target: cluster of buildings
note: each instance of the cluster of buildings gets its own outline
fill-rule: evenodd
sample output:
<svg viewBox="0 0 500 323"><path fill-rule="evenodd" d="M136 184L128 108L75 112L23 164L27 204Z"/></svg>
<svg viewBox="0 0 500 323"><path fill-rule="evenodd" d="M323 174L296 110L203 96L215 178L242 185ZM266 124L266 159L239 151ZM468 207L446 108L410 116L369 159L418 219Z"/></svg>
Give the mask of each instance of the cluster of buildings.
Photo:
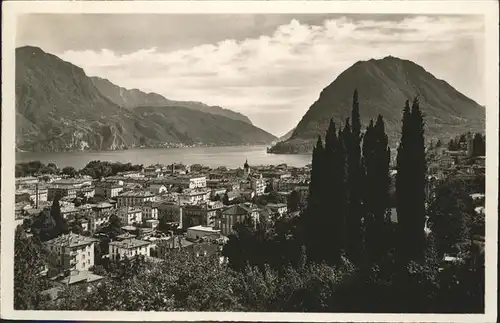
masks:
<svg viewBox="0 0 500 323"><path fill-rule="evenodd" d="M255 225L264 219L272 221L288 214L286 198L295 189L304 203L307 198L310 167L292 168L286 165L250 167L246 161L242 168L232 169L221 167L214 169L200 165L189 166L177 164L167 166L153 165L136 172L125 172L98 180L87 177L67 178L52 175L46 182L34 177L16 178L16 224L22 224L28 219L40 216L50 216L51 205L56 197L59 201L61 214L73 228L80 227L79 231L57 237L45 243L51 255L47 270L48 275L68 284L98 281L100 276L93 274L92 269L103 257L115 260L142 255L152 261L162 261L172 249L184 249L198 256L219 254L237 222L249 221ZM113 215L120 219L122 233L109 242L109 250L97 255L96 247L104 236L102 229L108 225ZM255 198L268 196L271 191L284 199L264 204Z"/></svg>

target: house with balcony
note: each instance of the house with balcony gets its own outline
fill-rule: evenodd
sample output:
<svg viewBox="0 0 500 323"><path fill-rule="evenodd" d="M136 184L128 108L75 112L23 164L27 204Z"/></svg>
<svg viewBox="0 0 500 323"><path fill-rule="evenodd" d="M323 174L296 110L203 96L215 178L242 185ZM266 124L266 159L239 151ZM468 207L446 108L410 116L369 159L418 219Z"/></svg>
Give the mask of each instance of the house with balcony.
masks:
<svg viewBox="0 0 500 323"><path fill-rule="evenodd" d="M50 240L44 243L49 253L48 262L49 276L55 275L67 271L84 271L88 270L94 266L94 246L98 241L92 238L72 233L69 233Z"/></svg>

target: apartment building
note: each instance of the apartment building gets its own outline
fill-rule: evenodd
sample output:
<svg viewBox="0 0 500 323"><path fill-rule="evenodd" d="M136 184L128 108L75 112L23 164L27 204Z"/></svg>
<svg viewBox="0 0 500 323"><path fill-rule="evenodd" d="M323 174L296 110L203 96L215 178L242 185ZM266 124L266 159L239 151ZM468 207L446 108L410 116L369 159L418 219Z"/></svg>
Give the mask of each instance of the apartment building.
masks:
<svg viewBox="0 0 500 323"><path fill-rule="evenodd" d="M139 206L147 202L151 201L155 201L157 195L148 191L129 191L121 194L116 197L117 201L117 207L134 206Z"/></svg>
<svg viewBox="0 0 500 323"><path fill-rule="evenodd" d="M94 247L97 240L92 238L70 233L71 234L62 235L44 243L49 252L49 273L56 274L68 270L75 271L83 271L88 270L94 266Z"/></svg>

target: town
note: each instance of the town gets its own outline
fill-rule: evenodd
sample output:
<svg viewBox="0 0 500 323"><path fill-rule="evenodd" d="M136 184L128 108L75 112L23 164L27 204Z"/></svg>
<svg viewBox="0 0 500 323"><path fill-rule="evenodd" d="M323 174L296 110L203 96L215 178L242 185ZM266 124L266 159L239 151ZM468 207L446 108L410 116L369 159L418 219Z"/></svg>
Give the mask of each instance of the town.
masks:
<svg viewBox="0 0 500 323"><path fill-rule="evenodd" d="M167 165L152 165L101 177L102 171L90 171L94 176L84 175L85 169L79 172L69 167L59 170L52 164L52 171L16 178L16 189L15 224L28 238L36 234L42 241L50 255L46 264L39 272L50 282L46 290L40 292L53 302L66 286L76 284L92 285L106 277L106 271L94 269L110 261L121 261L139 256L150 262L163 262L172 251L183 250L197 257L218 256L221 264L227 261L222 251L236 223L250 221L254 226L259 223L271 227L278 219L298 217L307 204L311 166L291 167L284 164L273 166L252 166L247 160L239 169L216 168L178 163ZM461 179L477 191L471 192L477 217L481 217L484 227L484 187L485 157L471 133L451 141L446 148L440 141L427 146L428 171L427 198L432 198L435 184L450 176ZM65 224L67 229L54 233L46 228L51 219L58 225L58 216ZM391 190L393 196L396 171L391 165ZM391 220L397 222L396 205L391 205ZM447 254L443 261L456 261L457 257ZM474 238L484 245L484 234ZM92 167L102 167L101 162L91 162Z"/></svg>

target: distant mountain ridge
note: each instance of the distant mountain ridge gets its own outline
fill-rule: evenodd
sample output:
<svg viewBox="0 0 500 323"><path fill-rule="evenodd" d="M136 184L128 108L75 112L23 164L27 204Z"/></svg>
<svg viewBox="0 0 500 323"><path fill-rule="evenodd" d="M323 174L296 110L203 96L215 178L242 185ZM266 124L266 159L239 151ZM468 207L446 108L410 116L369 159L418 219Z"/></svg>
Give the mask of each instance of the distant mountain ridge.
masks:
<svg viewBox="0 0 500 323"><path fill-rule="evenodd" d="M343 124L350 115L352 104L352 96L354 89L358 88L361 119L364 130L368 124L370 119L375 119L379 113L384 117L387 133L392 147L396 147L400 135L401 125L402 109L406 100L412 100L418 93L425 120L425 133L427 138L446 139L467 131L485 132L485 109L474 101L459 92L446 82L438 79L422 67L410 61L389 56L382 59L357 62L338 76L332 83L322 90L318 99L311 106L297 125L290 138L282 140L272 147L269 151L273 153L303 153L311 151L318 135L324 136L331 117L338 124Z"/></svg>
<svg viewBox="0 0 500 323"><path fill-rule="evenodd" d="M125 108L132 109L140 106L161 107L159 106L167 107L174 106L187 108L200 111L207 113L224 116L236 120L243 121L247 123L252 124L251 120L246 116L237 112L217 106L210 106L201 102L187 101L178 101L170 100L159 94L153 92L149 93L146 93L138 89L127 89L116 85L107 79L99 77L89 77L100 92L109 99L118 105Z"/></svg>
<svg viewBox="0 0 500 323"><path fill-rule="evenodd" d="M279 138L279 141L284 141L290 139L292 135L296 128L294 128L292 129L285 134Z"/></svg>
<svg viewBox="0 0 500 323"><path fill-rule="evenodd" d="M159 106L153 107L129 109L119 106L103 94L81 68L48 53L37 47L27 46L16 49L16 149L24 151L62 151L87 149L96 150L111 150L144 146L156 146L168 143L182 144L229 145L262 144L271 143L276 137L248 123L223 116L183 107Z"/></svg>

